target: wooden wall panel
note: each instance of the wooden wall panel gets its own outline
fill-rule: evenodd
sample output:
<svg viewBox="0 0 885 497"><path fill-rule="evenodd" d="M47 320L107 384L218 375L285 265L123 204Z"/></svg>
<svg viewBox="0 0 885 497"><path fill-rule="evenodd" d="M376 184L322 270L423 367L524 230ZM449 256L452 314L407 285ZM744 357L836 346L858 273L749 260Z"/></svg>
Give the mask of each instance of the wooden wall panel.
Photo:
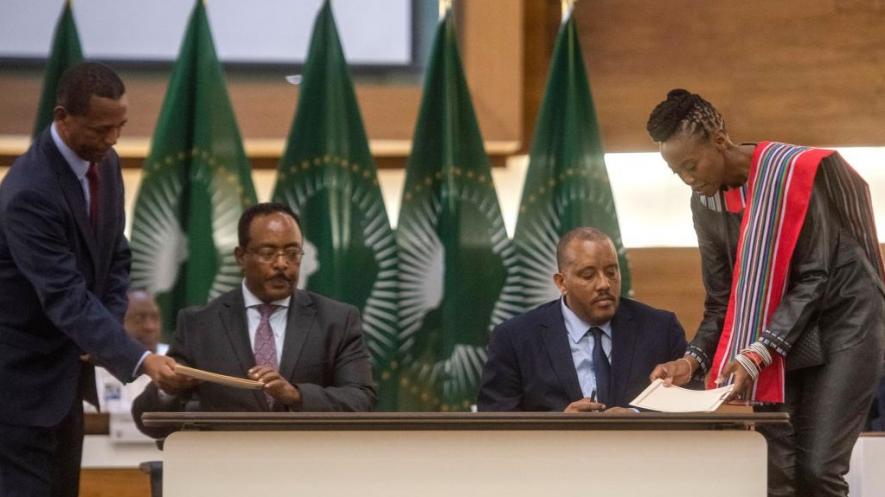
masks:
<svg viewBox="0 0 885 497"><path fill-rule="evenodd" d="M672 87L685 87L706 97L720 109L734 138L743 142L770 139L812 145L885 145L885 3L878 0L804 0L721 2L694 0L597 0L577 2L576 14L607 151L655 150L644 130L648 114Z"/></svg>
<svg viewBox="0 0 885 497"><path fill-rule="evenodd" d="M497 0L493 2L461 1L464 21L461 30L461 52L476 112L482 118L480 124L484 136L487 127L497 134L517 140L522 139L523 60L522 55L524 48L522 0ZM530 3L537 0L526 0Z"/></svg>
<svg viewBox="0 0 885 497"><path fill-rule="evenodd" d="M242 135L249 138L285 138L288 134L298 98L298 87L286 83L282 75L268 76L233 73L227 75L228 89ZM414 85L391 85L366 84L357 86L357 94L367 131L372 139L405 139L411 136L420 99L421 89ZM32 127L43 76L37 71L12 71L0 69L0 94L4 95L0 102L0 135L29 134ZM129 119L124 134L128 137L149 137L153 133L167 87L167 76L165 72L121 70L120 73L126 84L130 104Z"/></svg>
<svg viewBox="0 0 885 497"><path fill-rule="evenodd" d="M561 19L561 4L559 0L529 0L524 2L523 8L524 14L524 29L523 74L523 87L524 91L523 102L523 148L526 152L530 149L538 112L543 98L550 61Z"/></svg>
<svg viewBox="0 0 885 497"><path fill-rule="evenodd" d="M651 306L674 312L685 330L689 341L694 335L703 315L704 288L701 280L700 259L697 248L636 248L628 250L628 259L631 266L634 298Z"/></svg>
<svg viewBox="0 0 885 497"><path fill-rule="evenodd" d="M150 477L138 469L83 469L81 473L80 490L80 497L151 497Z"/></svg>

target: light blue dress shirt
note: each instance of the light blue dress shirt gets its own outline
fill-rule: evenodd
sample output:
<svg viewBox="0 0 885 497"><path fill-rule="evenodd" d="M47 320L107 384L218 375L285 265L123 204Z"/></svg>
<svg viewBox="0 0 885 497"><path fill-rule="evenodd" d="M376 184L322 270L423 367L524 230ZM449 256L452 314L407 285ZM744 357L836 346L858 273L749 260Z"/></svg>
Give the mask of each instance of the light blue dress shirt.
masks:
<svg viewBox="0 0 885 497"><path fill-rule="evenodd" d="M569 339L569 344L573 360L582 392L585 398L591 397L592 393L596 391L596 379L593 367L594 338L588 331L593 326L583 320L566 305L564 298L561 298L561 309ZM611 362L612 338L612 332L611 323L608 322L597 327L603 330L602 345L606 356Z"/></svg>
<svg viewBox="0 0 885 497"><path fill-rule="evenodd" d="M81 185L86 203L86 214L90 215L91 198L88 179L86 175L90 166L90 162L79 157L61 138L56 128L56 124L52 123L50 130L51 136L54 143L69 166L76 176Z"/></svg>

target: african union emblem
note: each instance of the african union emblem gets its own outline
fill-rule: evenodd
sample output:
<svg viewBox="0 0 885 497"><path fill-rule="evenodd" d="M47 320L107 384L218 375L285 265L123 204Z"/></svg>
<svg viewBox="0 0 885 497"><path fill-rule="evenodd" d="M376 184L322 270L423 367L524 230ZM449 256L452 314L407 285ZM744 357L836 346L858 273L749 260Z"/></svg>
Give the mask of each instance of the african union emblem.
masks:
<svg viewBox="0 0 885 497"><path fill-rule="evenodd" d="M393 356L397 347L397 299L396 282L397 250L394 236L389 224L373 164L326 154L294 163L280 166L274 200L286 203L299 215L303 231L304 251L299 278L299 287L352 304L361 310L364 335L381 382L391 377L396 366Z"/></svg>
<svg viewBox="0 0 885 497"><path fill-rule="evenodd" d="M517 287L504 285L514 266L515 254L504 227L490 175L454 167L451 171L456 180L444 183L441 171L408 182L397 232L400 246L400 278L401 352L403 359L400 400L401 407L414 409L465 410L473 404L486 356L485 349L489 334L494 326L515 313L519 305Z"/></svg>
<svg viewBox="0 0 885 497"><path fill-rule="evenodd" d="M251 181L245 191L240 176L221 163L208 151L195 147L187 152L171 153L157 161L145 163L145 174L135 206L131 239L132 260L131 285L155 293L163 308L166 324L170 324L178 309L191 305L201 304L240 285L241 273L233 254L237 241L237 223L244 205L254 202Z"/></svg>
<svg viewBox="0 0 885 497"><path fill-rule="evenodd" d="M514 240L517 249L518 267L515 273L516 281L520 285L526 310L561 296L553 281L552 275L557 272L556 249L559 238L568 231L579 226L597 226L611 236L617 250L622 272L627 273L625 260L626 252L620 240L616 214L604 165L592 167L586 164L579 167L564 168L558 174L543 181L528 181L520 210L519 222Z"/></svg>

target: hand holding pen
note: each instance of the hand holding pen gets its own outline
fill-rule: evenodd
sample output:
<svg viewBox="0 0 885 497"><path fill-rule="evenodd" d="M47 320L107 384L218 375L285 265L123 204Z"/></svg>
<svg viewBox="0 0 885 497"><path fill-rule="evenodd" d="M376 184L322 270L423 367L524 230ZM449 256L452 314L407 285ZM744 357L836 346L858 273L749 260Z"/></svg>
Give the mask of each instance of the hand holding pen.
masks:
<svg viewBox="0 0 885 497"><path fill-rule="evenodd" d="M571 403L565 408L564 412L568 413L579 412L596 412L603 411L607 408L604 404L597 402L596 390L592 390L590 397L586 397L578 400Z"/></svg>

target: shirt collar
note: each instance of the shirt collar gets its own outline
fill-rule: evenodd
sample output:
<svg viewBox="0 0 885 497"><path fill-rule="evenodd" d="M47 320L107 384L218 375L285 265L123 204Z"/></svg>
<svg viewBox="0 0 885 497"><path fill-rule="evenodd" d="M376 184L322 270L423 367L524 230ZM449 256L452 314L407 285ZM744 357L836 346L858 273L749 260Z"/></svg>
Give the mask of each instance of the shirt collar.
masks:
<svg viewBox="0 0 885 497"><path fill-rule="evenodd" d="M567 332L570 338L574 343L578 343L587 333L592 326L581 318L567 306L564 297L560 299L561 305L561 310L564 320ZM610 321L598 326L610 340L612 335L611 323Z"/></svg>
<svg viewBox="0 0 885 497"><path fill-rule="evenodd" d="M245 304L245 308L251 308L265 303L251 292L247 287L244 279L241 284ZM291 295L286 298L271 302L269 303L284 308L288 308L291 300Z"/></svg>
<svg viewBox="0 0 885 497"><path fill-rule="evenodd" d="M90 162L79 157L63 140L57 130L55 122L53 122L50 129L52 140L67 163L76 176L78 180L82 181L88 170Z"/></svg>

